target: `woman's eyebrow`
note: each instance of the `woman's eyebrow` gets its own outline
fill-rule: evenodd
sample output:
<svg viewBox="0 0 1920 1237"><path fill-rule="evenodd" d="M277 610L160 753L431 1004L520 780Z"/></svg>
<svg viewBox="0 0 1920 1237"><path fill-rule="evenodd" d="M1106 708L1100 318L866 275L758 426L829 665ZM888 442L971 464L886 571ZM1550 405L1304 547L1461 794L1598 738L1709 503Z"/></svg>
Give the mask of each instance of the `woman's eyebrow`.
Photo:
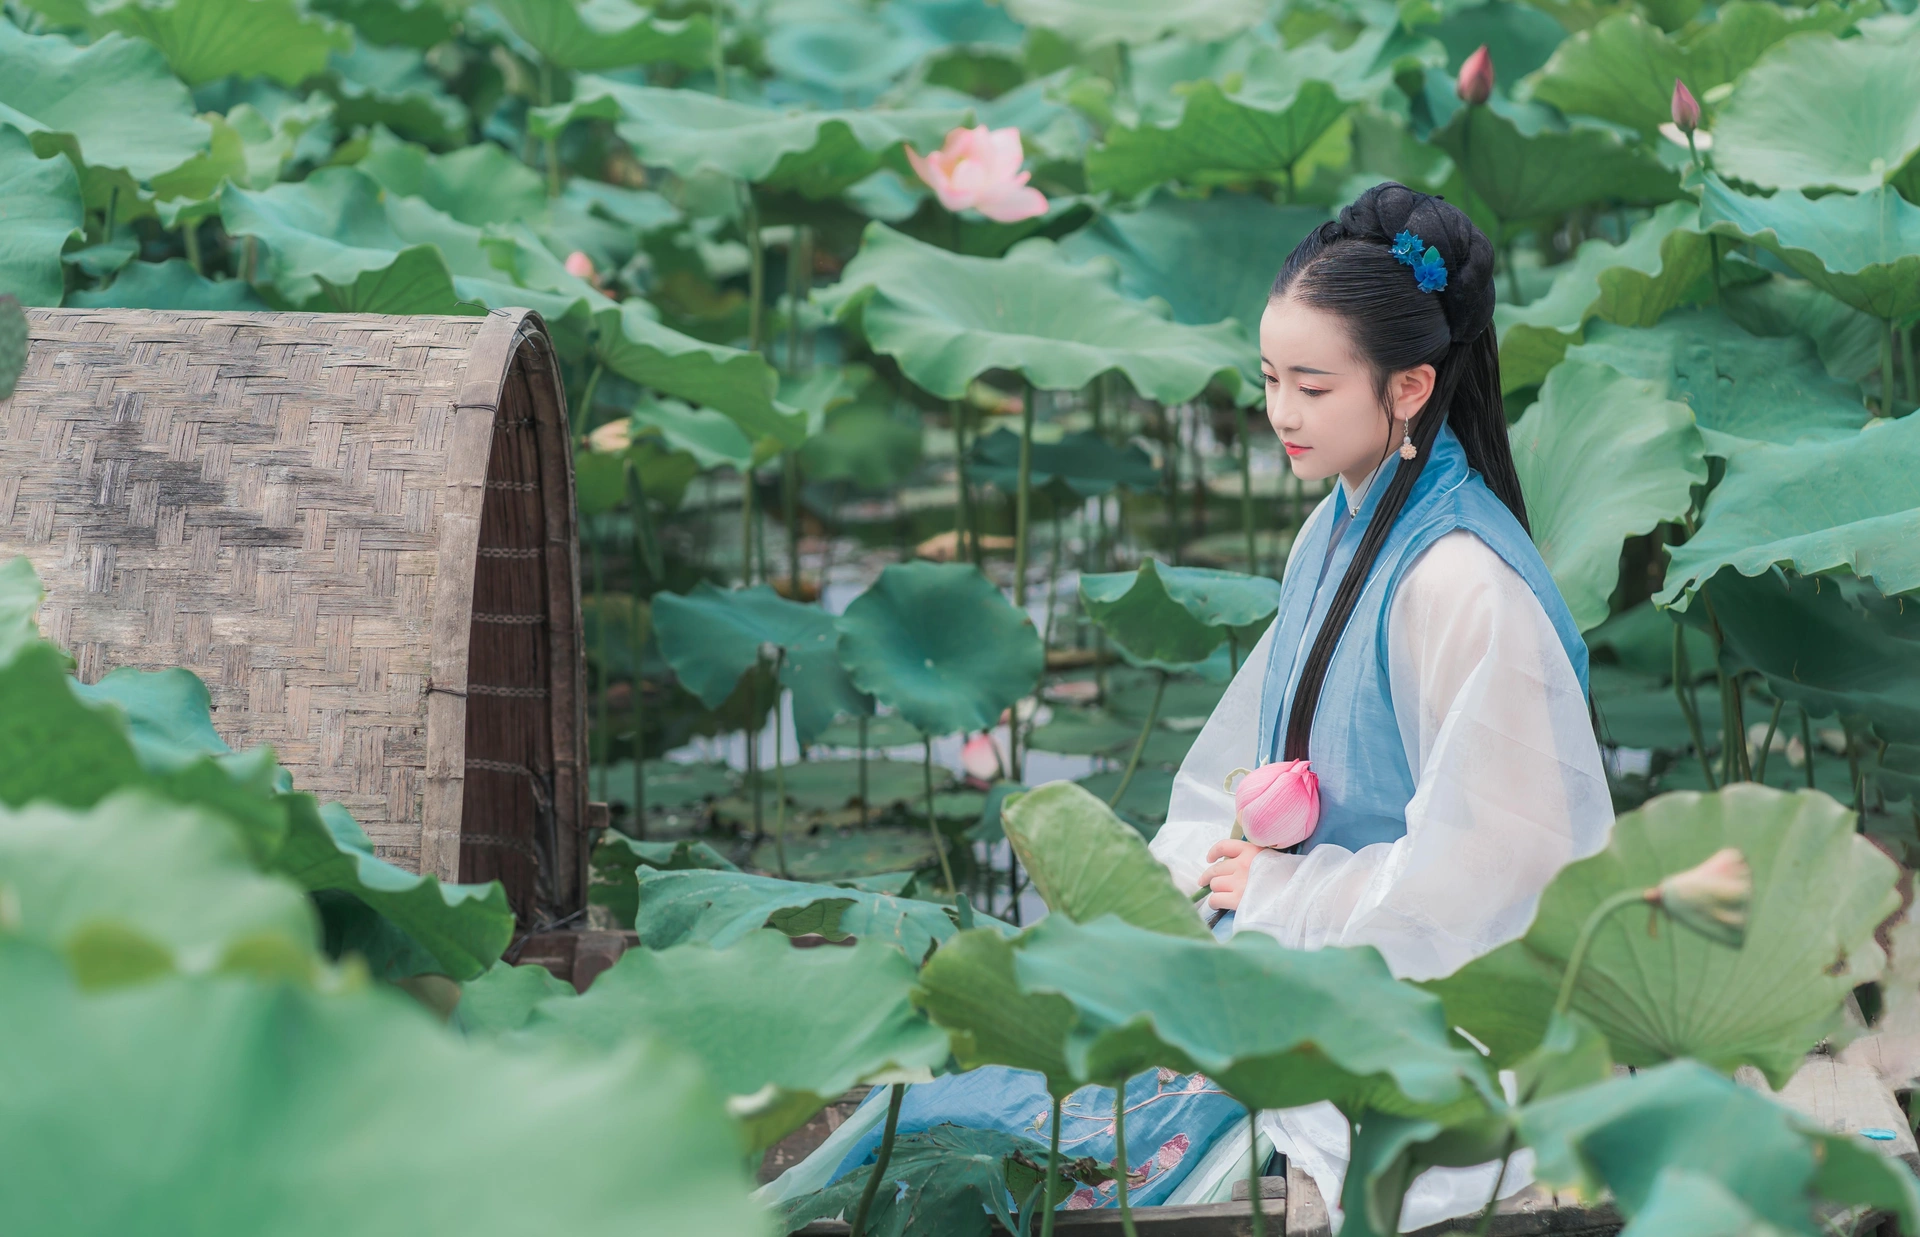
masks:
<svg viewBox="0 0 1920 1237"><path fill-rule="evenodd" d="M1308 366L1295 364L1284 368L1293 373L1329 376L1334 376L1334 371L1328 371ZM1263 366L1274 369L1281 368L1263 354L1260 359Z"/></svg>

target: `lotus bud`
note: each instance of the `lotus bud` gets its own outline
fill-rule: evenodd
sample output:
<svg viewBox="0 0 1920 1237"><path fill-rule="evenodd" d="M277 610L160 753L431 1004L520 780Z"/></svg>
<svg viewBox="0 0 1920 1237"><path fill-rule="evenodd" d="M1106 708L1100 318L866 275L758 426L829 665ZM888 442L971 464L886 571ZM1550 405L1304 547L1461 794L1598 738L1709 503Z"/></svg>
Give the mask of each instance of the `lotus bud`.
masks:
<svg viewBox="0 0 1920 1237"><path fill-rule="evenodd" d="M566 271L572 276L592 282L597 282L597 274L595 266L591 258L583 252L577 250L570 253L566 258L564 264Z"/></svg>
<svg viewBox="0 0 1920 1237"><path fill-rule="evenodd" d="M1744 941L1753 889L1752 871L1740 850L1730 847L1721 849L1695 867L1666 877L1658 886L1643 893L1646 901L1662 908L1676 922L1716 942L1738 949Z"/></svg>
<svg viewBox="0 0 1920 1237"><path fill-rule="evenodd" d="M961 762L964 772L971 779L989 783L998 777L1002 768L1002 760L996 744L989 733L982 732L966 742L961 752Z"/></svg>
<svg viewBox="0 0 1920 1237"><path fill-rule="evenodd" d="M1491 95L1495 82L1494 67L1488 46L1483 44L1463 63L1457 77L1456 88L1458 96L1469 105L1484 104Z"/></svg>
<svg viewBox="0 0 1920 1237"><path fill-rule="evenodd" d="M1306 840L1313 832L1319 816L1318 777L1311 771L1309 760L1275 762L1250 772L1238 768L1233 774L1245 774L1235 791L1236 815L1233 834L1267 848L1285 848ZM1228 775L1230 789L1233 775Z"/></svg>
<svg viewBox="0 0 1920 1237"><path fill-rule="evenodd" d="M1683 81L1676 78L1671 103L1672 121L1682 134L1693 134L1699 126L1702 114L1700 105Z"/></svg>

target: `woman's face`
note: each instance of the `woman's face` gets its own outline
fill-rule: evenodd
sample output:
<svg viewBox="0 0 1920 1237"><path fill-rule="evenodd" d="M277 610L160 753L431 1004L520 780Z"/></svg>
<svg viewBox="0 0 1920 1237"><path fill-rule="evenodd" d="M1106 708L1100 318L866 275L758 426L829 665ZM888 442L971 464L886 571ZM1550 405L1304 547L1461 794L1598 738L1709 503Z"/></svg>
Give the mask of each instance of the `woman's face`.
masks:
<svg viewBox="0 0 1920 1237"><path fill-rule="evenodd" d="M1389 453L1399 447L1406 420L1417 414L1431 393L1435 370L1428 364L1390 375L1388 385L1393 417L1384 412L1369 367L1354 352L1345 324L1333 315L1285 296L1268 302L1259 327L1268 420L1285 448L1293 474L1307 481L1339 475L1356 491Z"/></svg>

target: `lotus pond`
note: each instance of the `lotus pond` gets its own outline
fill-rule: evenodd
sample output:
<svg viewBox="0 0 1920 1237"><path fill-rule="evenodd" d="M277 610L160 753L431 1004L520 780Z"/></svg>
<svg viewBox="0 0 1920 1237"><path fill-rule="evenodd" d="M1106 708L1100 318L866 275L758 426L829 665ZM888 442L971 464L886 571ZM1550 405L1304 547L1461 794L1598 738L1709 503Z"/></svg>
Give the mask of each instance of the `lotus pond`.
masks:
<svg viewBox="0 0 1920 1237"><path fill-rule="evenodd" d="M1125 1195L1116 1165L1050 1158L1047 1141L948 1126L888 1141L887 1161L771 1207L749 1196L761 1154L847 1090L1003 1064L1038 1072L1056 1096L1156 1067L1205 1074L1251 1109L1334 1101L1355 1128L1342 1233L1391 1232L1414 1174L1531 1147L1540 1179L1615 1201L1637 1235L1835 1231L1871 1215L1920 1234L1920 1191L1901 1164L1729 1080L1745 1064L1781 1086L1815 1044L1907 1026L1920 993L1920 948L1899 916L1920 844L1920 508L1920 106L1912 0L1001 0L6 0L0 7L0 400L24 361L27 306L437 314L535 307L560 353L573 427L594 798L612 805L589 905L570 924L518 921L499 885L447 885L382 862L348 814L287 784L270 751L230 752L185 671L82 684L35 624L41 589L22 558L0 570L0 1061L32 1063L0 1089L8 1231L765 1233L840 1214L865 1233L1043 1232L1069 1191ZM1325 491L1293 480L1264 421L1253 333L1271 277L1296 241L1382 179L1446 195L1497 242L1501 379L1535 540L1593 653L1592 709L1619 815L1610 847L1555 879L1528 934L1440 981L1400 983L1371 949L1306 952L1211 939L1146 850L1198 727L1273 614L1293 534ZM1721 940L1662 910L1613 911L1729 846L1748 863L1744 928ZM635 932L639 946L582 995L511 952L532 932L581 924Z"/></svg>

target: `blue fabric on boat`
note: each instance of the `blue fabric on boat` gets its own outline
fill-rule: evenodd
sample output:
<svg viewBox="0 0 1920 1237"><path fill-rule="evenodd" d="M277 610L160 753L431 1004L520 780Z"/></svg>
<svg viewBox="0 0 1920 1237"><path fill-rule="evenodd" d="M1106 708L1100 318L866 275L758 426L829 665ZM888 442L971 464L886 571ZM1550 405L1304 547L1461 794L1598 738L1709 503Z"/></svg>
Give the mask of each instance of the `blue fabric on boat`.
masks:
<svg viewBox="0 0 1920 1237"><path fill-rule="evenodd" d="M1476 534L1528 584L1551 621L1585 691L1588 649L1528 533L1467 462L1463 446L1450 428L1442 426L1429 457L1369 572L1363 590L1330 661L1310 737L1309 754L1319 784L1320 820L1302 851L1333 843L1352 851L1405 836L1405 811L1417 785L1402 745L1389 687L1387 616L1401 576L1429 546L1452 531L1465 530ZM1308 570L1285 573L1262 693L1261 730L1256 747L1265 762L1280 759L1290 707L1308 653L1343 578L1401 459L1393 454L1369 485L1358 513L1349 520L1315 519L1292 550L1291 562L1324 564L1318 580ZM1342 481L1330 501L1344 504L1347 492Z"/></svg>
<svg viewBox="0 0 1920 1237"><path fill-rule="evenodd" d="M1126 1140L1130 1167L1129 1203L1141 1206L1158 1205L1182 1182L1217 1136L1246 1120L1246 1110L1201 1074L1182 1075L1160 1068L1141 1073L1127 1083ZM981 1129L995 1129L1027 1137L1039 1144L1042 1161L1049 1136L1052 1101L1040 1073L990 1066L908 1087L897 1126L900 1134L919 1132L943 1123ZM1072 1093L1062 1105L1061 1157L1091 1156L1105 1163L1114 1159L1114 1090L1090 1085ZM834 1172L834 1180L873 1160L884 1132L879 1124L851 1148ZM1098 1190L1081 1187L1060 1205L1070 1210L1117 1205L1116 1191L1110 1181ZM887 1087L871 1091L866 1104L887 1103Z"/></svg>

